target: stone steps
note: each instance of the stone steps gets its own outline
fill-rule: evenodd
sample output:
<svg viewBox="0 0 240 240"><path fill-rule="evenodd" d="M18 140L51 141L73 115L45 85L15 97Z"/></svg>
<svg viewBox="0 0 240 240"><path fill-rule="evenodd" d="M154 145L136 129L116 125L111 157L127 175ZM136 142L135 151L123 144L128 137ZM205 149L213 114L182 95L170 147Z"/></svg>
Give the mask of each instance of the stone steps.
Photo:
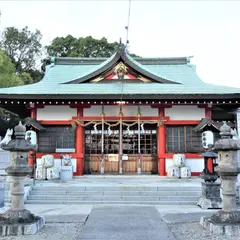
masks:
<svg viewBox="0 0 240 240"><path fill-rule="evenodd" d="M69 191L54 191L54 195L58 195L63 196L67 195L76 196L125 196L190 196L188 195L200 197L199 196L199 191L181 191L175 192L177 191L75 191L77 192ZM31 194L32 196L39 195L48 195L53 191L37 190L33 190Z"/></svg>
<svg viewBox="0 0 240 240"><path fill-rule="evenodd" d="M33 190L48 191L66 191L70 192L81 191L123 191L127 190L130 191L201 191L201 186L197 187L188 187L190 186L183 187L185 186L179 187L172 186L156 187L149 187L129 186L120 186L122 187L116 186L80 186L82 187L74 186L68 186L70 187L62 186L64 187L58 186L35 186L34 185Z"/></svg>
<svg viewBox="0 0 240 240"><path fill-rule="evenodd" d="M27 199L27 204L134 204L157 205L196 205L201 193L201 187L192 187L160 186L162 187L154 186L106 186L73 186L75 185L67 186L50 186L45 185L41 186L34 186L31 192Z"/></svg>
<svg viewBox="0 0 240 240"><path fill-rule="evenodd" d="M197 201L198 199L198 197L194 196L160 196L162 197L156 196L150 196L152 197L146 196L73 196L69 195L71 196L60 196L61 200L71 200L75 201L80 200L92 200L103 201L114 200L119 201L123 200L144 201L150 201L148 200L155 201ZM56 200L56 196L54 195L31 195L27 198L30 200Z"/></svg>
<svg viewBox="0 0 240 240"><path fill-rule="evenodd" d="M62 205L60 204L73 205L85 205L89 204L93 205L98 204L124 204L128 205L132 204L137 205L137 204L150 205L196 205L196 201L149 201L125 201L127 200L121 201L117 201L111 200L113 201L109 201L103 200L105 201L96 200L86 201L88 200L82 201L74 201L66 200L68 201L60 200L29 200L28 199L27 204L53 204L58 205L56 204Z"/></svg>

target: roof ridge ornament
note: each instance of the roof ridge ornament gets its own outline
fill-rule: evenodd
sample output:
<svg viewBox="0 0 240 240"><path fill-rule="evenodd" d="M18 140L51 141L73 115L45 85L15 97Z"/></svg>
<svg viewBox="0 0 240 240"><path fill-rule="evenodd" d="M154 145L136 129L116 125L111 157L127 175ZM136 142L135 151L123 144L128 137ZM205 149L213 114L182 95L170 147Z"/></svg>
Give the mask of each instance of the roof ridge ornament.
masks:
<svg viewBox="0 0 240 240"><path fill-rule="evenodd" d="M126 50L126 46L124 44L120 43L118 46L117 53L121 56L125 56L127 52Z"/></svg>

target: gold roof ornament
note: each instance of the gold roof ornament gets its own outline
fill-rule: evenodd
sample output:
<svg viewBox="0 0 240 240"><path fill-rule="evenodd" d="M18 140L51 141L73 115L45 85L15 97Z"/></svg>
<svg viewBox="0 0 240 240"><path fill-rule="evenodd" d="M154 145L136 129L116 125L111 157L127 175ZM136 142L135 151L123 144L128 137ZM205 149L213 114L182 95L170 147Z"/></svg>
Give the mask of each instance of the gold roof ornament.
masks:
<svg viewBox="0 0 240 240"><path fill-rule="evenodd" d="M124 77L128 72L128 67L121 62L119 63L114 67L113 72L114 73L117 75L118 79L123 79Z"/></svg>

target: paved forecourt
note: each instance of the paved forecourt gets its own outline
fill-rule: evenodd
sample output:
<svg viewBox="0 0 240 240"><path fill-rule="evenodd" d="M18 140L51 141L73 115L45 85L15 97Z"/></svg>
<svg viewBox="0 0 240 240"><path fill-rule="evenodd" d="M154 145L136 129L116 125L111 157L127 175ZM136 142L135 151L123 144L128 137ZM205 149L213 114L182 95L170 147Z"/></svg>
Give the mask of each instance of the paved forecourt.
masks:
<svg viewBox="0 0 240 240"><path fill-rule="evenodd" d="M124 240L134 239L143 240L160 240L175 240L175 238L165 222L162 218L158 212L155 207L143 206L144 207L130 206L109 206L107 207L101 206L93 208L93 209L87 221L82 234L80 237L81 240Z"/></svg>

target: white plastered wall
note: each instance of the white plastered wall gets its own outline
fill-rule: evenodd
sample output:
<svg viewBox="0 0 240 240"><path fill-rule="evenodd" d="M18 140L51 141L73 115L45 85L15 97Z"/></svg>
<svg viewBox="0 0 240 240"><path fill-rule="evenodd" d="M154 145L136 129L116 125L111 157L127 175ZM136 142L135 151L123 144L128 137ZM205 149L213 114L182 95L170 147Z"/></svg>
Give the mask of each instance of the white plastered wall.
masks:
<svg viewBox="0 0 240 240"><path fill-rule="evenodd" d="M191 168L191 172L202 172L204 168L204 159L202 158L196 158L192 159L190 158L186 158L185 161L185 165ZM169 169L167 168L173 165L173 159L167 158L166 159L166 171Z"/></svg>
<svg viewBox="0 0 240 240"><path fill-rule="evenodd" d="M77 109L75 108L71 108L68 106L46 106L43 108L37 109L37 120L72 120L72 117L77 116Z"/></svg>
<svg viewBox="0 0 240 240"><path fill-rule="evenodd" d="M171 117L170 118L170 120L200 120L205 117L205 109L203 108L199 108L196 106L172 106L172 108L166 108L165 111L165 116Z"/></svg>
<svg viewBox="0 0 240 240"><path fill-rule="evenodd" d="M59 168L60 171L61 163L61 159L57 158L54 158L54 166ZM74 158L71 159L73 167L73 172L76 172L76 159ZM37 158L37 167L41 162L41 158Z"/></svg>
<svg viewBox="0 0 240 240"><path fill-rule="evenodd" d="M102 111L102 106L92 106L89 108L85 108L83 111L83 116L87 117L88 116L100 116L100 115ZM145 116L156 117L158 116L158 109L155 108L151 108L151 106L141 106L140 108L141 116ZM138 111L138 106L123 106L122 109L123 115L129 117L134 117L137 115ZM104 106L104 110L105 116L113 116L115 117L119 115L119 106Z"/></svg>

